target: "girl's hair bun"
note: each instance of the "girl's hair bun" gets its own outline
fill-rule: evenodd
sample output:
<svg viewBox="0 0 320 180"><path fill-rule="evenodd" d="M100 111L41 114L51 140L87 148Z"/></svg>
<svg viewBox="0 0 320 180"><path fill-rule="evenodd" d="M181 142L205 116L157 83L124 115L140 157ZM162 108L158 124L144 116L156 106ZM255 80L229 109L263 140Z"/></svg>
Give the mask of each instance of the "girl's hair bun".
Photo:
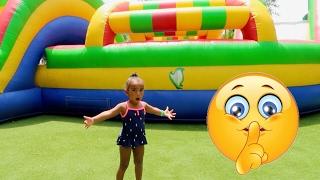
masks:
<svg viewBox="0 0 320 180"><path fill-rule="evenodd" d="M127 91L129 87L132 82L137 80L142 82L143 84L143 80L139 77L137 73L132 73L129 77L126 83L125 88Z"/></svg>
<svg viewBox="0 0 320 180"><path fill-rule="evenodd" d="M138 74L137 73L133 73L129 76L132 77L138 77Z"/></svg>

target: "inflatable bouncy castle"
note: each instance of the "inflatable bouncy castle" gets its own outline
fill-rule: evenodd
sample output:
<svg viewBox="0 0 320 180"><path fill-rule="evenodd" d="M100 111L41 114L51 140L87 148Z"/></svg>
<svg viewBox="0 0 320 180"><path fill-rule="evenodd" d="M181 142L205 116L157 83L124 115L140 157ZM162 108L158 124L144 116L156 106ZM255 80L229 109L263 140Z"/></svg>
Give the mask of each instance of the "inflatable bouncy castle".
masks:
<svg viewBox="0 0 320 180"><path fill-rule="evenodd" d="M146 88L144 100L153 105L163 109L168 105L177 112L177 119L196 120L204 121L209 103L217 88L226 80L245 72L263 72L275 76L287 85L297 101L301 114L320 110L320 62L319 21L318 14L320 1L316 0L310 1L312 14L311 41L278 41L273 22L265 6L257 0L249 0L245 2L238 0L190 0L138 2L120 1L113 4L105 4L100 0L9 0L0 2L0 122L17 117L43 113L74 114L80 115L93 114L108 109L125 100L124 85L129 75L135 72L144 79ZM241 30L243 39L223 39L223 32L231 29ZM46 62L40 64L40 60Z"/></svg>

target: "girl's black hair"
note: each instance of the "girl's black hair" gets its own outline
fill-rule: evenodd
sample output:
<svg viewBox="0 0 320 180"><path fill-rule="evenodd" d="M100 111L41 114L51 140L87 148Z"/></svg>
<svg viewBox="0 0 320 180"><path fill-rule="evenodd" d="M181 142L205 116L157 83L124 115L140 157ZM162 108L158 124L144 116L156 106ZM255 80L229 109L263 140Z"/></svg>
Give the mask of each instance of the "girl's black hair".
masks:
<svg viewBox="0 0 320 180"><path fill-rule="evenodd" d="M132 77L139 77L137 73L133 73L129 76Z"/></svg>

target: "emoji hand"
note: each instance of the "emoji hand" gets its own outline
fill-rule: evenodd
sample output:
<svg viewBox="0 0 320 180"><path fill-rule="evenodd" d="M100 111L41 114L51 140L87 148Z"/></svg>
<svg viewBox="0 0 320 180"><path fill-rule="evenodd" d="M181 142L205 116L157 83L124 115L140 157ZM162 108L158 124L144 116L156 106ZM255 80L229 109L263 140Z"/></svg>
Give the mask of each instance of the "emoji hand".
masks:
<svg viewBox="0 0 320 180"><path fill-rule="evenodd" d="M239 174L244 174L250 171L250 169L255 169L257 168L268 159L267 155L264 151L264 149L258 142L260 135L260 128L259 124L255 121L250 123L248 130L248 135L246 143L239 155L236 162L236 168Z"/></svg>

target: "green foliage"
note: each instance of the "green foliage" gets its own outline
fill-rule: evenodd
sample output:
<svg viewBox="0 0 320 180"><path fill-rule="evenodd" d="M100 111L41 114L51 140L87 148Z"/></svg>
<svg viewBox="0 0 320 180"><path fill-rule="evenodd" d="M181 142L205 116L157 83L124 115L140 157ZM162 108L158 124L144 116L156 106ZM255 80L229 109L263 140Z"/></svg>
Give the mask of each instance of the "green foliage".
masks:
<svg viewBox="0 0 320 180"><path fill-rule="evenodd" d="M278 15L278 13L277 8L279 7L278 2L278 0L260 0L268 9L271 14L274 15Z"/></svg>
<svg viewBox="0 0 320 180"><path fill-rule="evenodd" d="M233 39L234 38L234 34L235 30L233 29L231 30L224 30L223 37L223 39Z"/></svg>
<svg viewBox="0 0 320 180"><path fill-rule="evenodd" d="M302 20L307 21L308 19L308 12L307 14L303 16Z"/></svg>

